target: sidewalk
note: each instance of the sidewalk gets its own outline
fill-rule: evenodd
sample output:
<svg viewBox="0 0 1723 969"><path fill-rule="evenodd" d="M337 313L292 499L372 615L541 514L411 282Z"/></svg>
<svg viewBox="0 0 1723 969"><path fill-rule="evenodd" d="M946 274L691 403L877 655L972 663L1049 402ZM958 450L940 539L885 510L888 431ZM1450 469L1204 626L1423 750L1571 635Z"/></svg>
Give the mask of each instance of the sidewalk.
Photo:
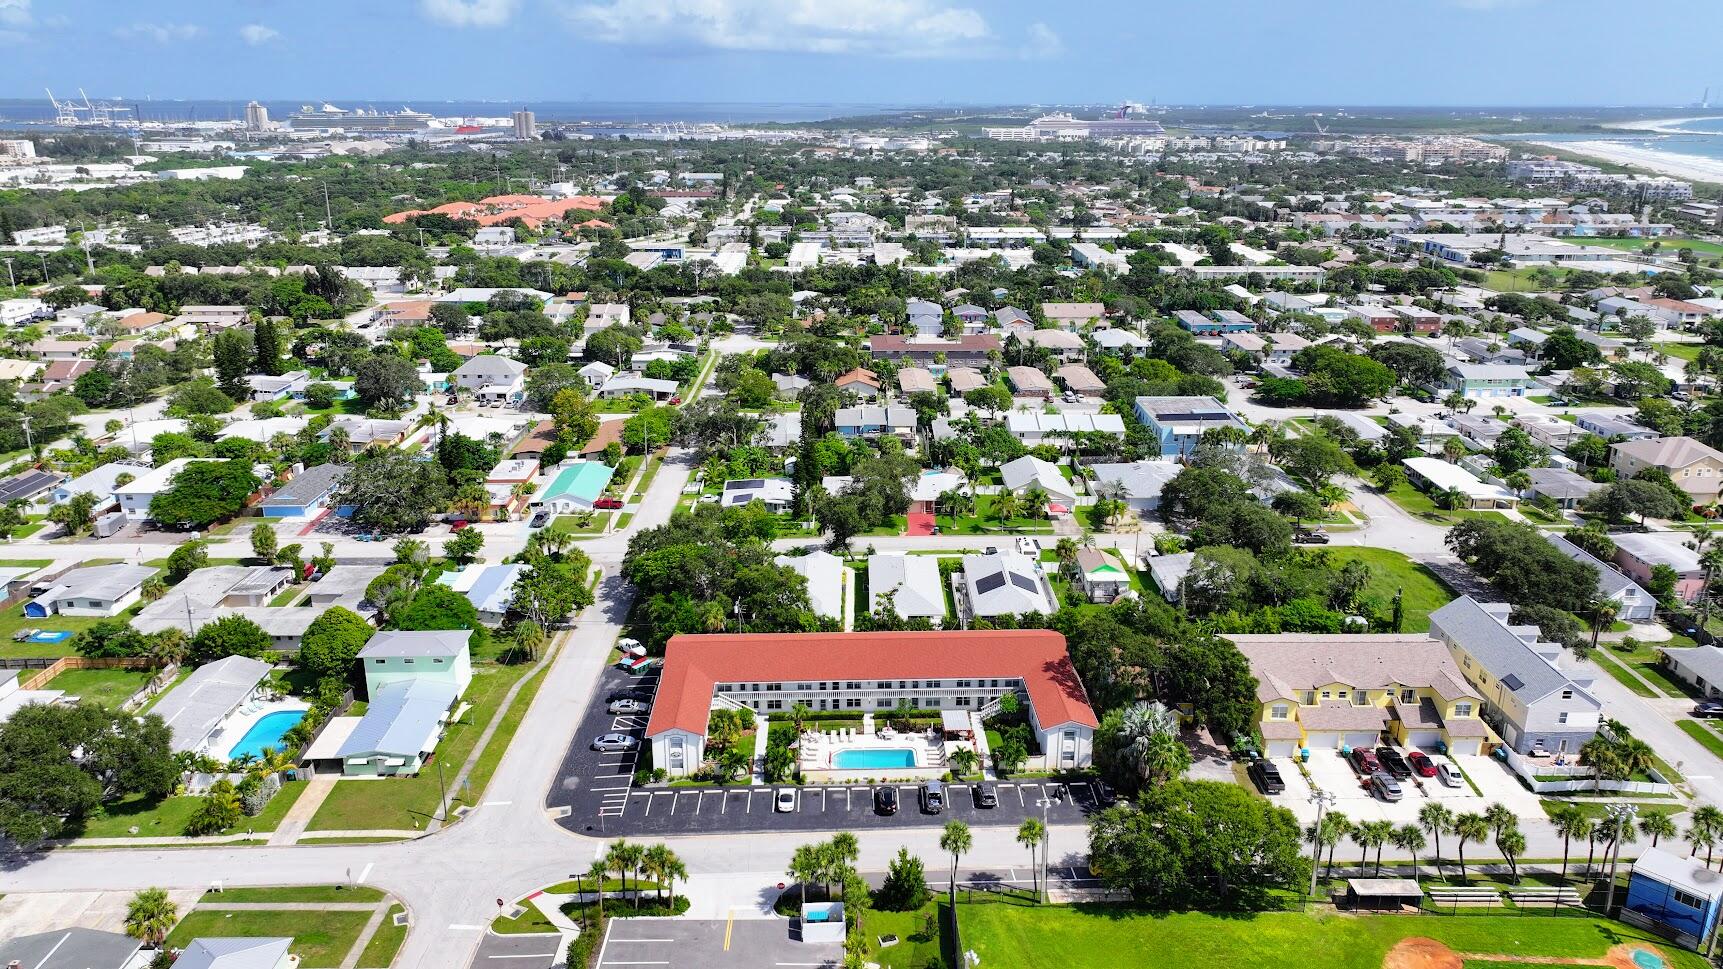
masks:
<svg viewBox="0 0 1723 969"><path fill-rule="evenodd" d="M332 775L318 775L309 781L305 790L283 818L266 842L271 846L283 846L296 844L320 806L332 791L338 778Z"/></svg>

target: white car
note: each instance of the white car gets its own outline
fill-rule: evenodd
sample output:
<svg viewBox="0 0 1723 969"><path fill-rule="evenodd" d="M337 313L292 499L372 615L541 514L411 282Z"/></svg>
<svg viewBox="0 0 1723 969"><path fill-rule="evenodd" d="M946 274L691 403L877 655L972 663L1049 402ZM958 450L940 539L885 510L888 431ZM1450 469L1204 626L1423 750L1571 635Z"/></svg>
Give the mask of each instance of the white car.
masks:
<svg viewBox="0 0 1723 969"><path fill-rule="evenodd" d="M1039 556L1040 552L1039 546L1034 539L1020 536L1017 540L1017 546L1018 550L1021 554L1033 557Z"/></svg>
<svg viewBox="0 0 1723 969"><path fill-rule="evenodd" d="M775 811L782 813L790 813L795 811L796 805L796 791L792 787L778 790L775 800Z"/></svg>
<svg viewBox="0 0 1723 969"><path fill-rule="evenodd" d="M628 714L638 714L646 712L649 708L648 704L639 700L625 698L613 701L607 707L608 712L615 715Z"/></svg>

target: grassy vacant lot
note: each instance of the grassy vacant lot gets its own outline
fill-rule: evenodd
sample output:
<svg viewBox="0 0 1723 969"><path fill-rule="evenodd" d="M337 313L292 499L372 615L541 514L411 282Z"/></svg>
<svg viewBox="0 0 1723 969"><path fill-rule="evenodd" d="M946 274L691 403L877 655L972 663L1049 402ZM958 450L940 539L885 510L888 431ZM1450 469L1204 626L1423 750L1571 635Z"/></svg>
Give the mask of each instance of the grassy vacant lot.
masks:
<svg viewBox="0 0 1723 969"><path fill-rule="evenodd" d="M69 832L69 836L96 838L134 837L144 839L182 836L187 823L202 801L202 797L178 796L151 802L135 797L128 797L107 806L101 814L86 819L81 830ZM242 819L240 823L221 833L270 832L277 827L287 811L303 792L308 781L288 781L257 817ZM129 829L134 826L139 829L135 835Z"/></svg>
<svg viewBox="0 0 1723 969"><path fill-rule="evenodd" d="M1662 352L1671 357L1689 361L1697 359L1700 350L1704 344L1692 343L1668 342L1657 342L1651 344L1651 349Z"/></svg>
<svg viewBox="0 0 1723 969"><path fill-rule="evenodd" d="M1692 689L1668 673L1659 661L1656 646L1673 644L1651 644L1641 643L1633 651L1624 651L1618 648L1618 644L1608 644L1597 651L1608 658L1601 664L1608 670L1610 660L1632 669L1670 697L1694 696ZM1636 686L1630 679L1616 676L1632 689ZM1643 687L1634 691L1644 695Z"/></svg>
<svg viewBox="0 0 1723 969"><path fill-rule="evenodd" d="M1672 254L1682 249L1691 249L1697 254L1723 256L1723 245L1705 241L1680 238L1647 239L1643 238L1595 238L1587 237L1570 240L1582 245L1598 246L1629 251L1640 251L1649 247L1653 241L1661 243L1659 251L1663 253Z"/></svg>
<svg viewBox="0 0 1723 969"><path fill-rule="evenodd" d="M109 709L117 709L131 696L146 685L152 676L151 671L114 668L65 670L47 684L46 689L61 690L67 694Z"/></svg>
<svg viewBox="0 0 1723 969"><path fill-rule="evenodd" d="M993 510L997 495L976 495L975 515L957 518L947 515L937 515L936 520L942 534L1001 534L1007 532L1014 534L1032 533L1049 534L1053 531L1051 523L1044 519L1033 519L1026 517L1014 517L1002 523Z"/></svg>
<svg viewBox="0 0 1723 969"><path fill-rule="evenodd" d="M1497 518L1504 517L1495 511L1466 509L1452 510L1438 508L1428 494L1409 483L1402 483L1387 492L1387 496L1407 512L1437 524L1455 524L1466 518L1489 517Z"/></svg>
<svg viewBox="0 0 1723 969"><path fill-rule="evenodd" d="M940 965L941 949L940 932L932 905L915 912L870 911L864 916L870 947L868 959L879 964L884 969L921 969L925 966ZM878 937L895 934L898 943L888 948L877 948ZM965 926L964 943L969 948L968 930ZM1027 967L1031 963L1019 963Z"/></svg>
<svg viewBox="0 0 1723 969"><path fill-rule="evenodd" d="M1338 568L1353 560L1362 561L1371 568L1372 576L1366 588L1366 595L1377 597L1385 604L1390 603L1396 591L1404 590L1404 630L1408 632L1426 632L1429 628L1429 613L1452 601L1456 597L1431 570L1402 554L1391 550L1365 547L1328 547L1328 551Z"/></svg>
<svg viewBox="0 0 1723 969"><path fill-rule="evenodd" d="M393 905L365 947L358 961L358 969L389 969L407 936L408 926L396 926L394 920L396 915L406 911L402 905Z"/></svg>
<svg viewBox="0 0 1723 969"><path fill-rule="evenodd" d="M442 792L435 766L428 766L420 775L379 780L348 780L337 783L310 823L309 830L409 830L433 817ZM451 783L512 684L532 668L526 665L508 666L485 664L475 666L473 680L464 699L473 705L462 721L449 727L435 754L443 762L444 779ZM475 784L474 797L482 795L482 789ZM502 737L496 737L492 744L503 744Z"/></svg>
<svg viewBox="0 0 1723 969"><path fill-rule="evenodd" d="M369 917L369 913L358 911L238 910L194 909L176 927L166 942L172 948L182 948L198 937L293 937L291 952L299 956L302 969L337 969L361 933Z"/></svg>
<svg viewBox="0 0 1723 969"><path fill-rule="evenodd" d="M1119 965L1119 953L1134 951L1176 952L1184 969L1227 969L1246 964L1271 966L1319 964L1326 969L1380 969L1385 955L1400 939L1419 936L1435 939L1462 953L1485 955L1598 958L1614 944L1638 941L1656 945L1676 968L1699 969L1705 960L1621 923L1600 919L1515 916L1325 916L1279 913L1237 918L1185 913L1135 913L1115 906L1023 907L1009 904L961 905L962 944L979 955L983 966L1060 966L1064 969L1102 969Z"/></svg>
<svg viewBox="0 0 1723 969"><path fill-rule="evenodd" d="M556 517L549 527L573 534L593 534L602 533L609 523L612 513L611 511L594 512L589 518L572 515Z"/></svg>

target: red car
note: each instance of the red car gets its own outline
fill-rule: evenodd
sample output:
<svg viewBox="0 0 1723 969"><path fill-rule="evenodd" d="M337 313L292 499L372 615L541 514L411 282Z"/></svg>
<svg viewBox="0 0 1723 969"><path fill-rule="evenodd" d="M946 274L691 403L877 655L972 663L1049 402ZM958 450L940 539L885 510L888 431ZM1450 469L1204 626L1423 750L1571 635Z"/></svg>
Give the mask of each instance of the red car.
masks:
<svg viewBox="0 0 1723 969"><path fill-rule="evenodd" d="M594 503L594 507L598 509L619 509L623 507L621 500L613 497L604 497L597 499Z"/></svg>
<svg viewBox="0 0 1723 969"><path fill-rule="evenodd" d="M1434 762L1426 755L1418 750L1407 753L1407 760L1415 773L1421 777L1435 777L1437 772Z"/></svg>
<svg viewBox="0 0 1723 969"><path fill-rule="evenodd" d="M449 523L451 532L457 532L468 527L468 522L464 520L457 520Z"/></svg>
<svg viewBox="0 0 1723 969"><path fill-rule="evenodd" d="M1353 747L1348 757L1354 771L1367 778L1383 770L1375 753L1366 747Z"/></svg>

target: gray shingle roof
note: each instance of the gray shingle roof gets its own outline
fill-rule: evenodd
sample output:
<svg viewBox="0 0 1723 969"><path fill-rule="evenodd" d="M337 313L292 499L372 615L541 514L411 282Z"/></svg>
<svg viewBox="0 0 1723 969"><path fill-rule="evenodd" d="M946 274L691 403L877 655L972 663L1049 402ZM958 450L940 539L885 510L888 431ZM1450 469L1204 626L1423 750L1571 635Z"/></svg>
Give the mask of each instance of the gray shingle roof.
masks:
<svg viewBox="0 0 1723 969"><path fill-rule="evenodd" d="M1611 597L1626 590L1639 588L1633 580L1562 537L1552 533L1545 533L1546 540L1559 551L1572 560L1593 566L1598 572L1598 589L1605 597ZM1638 593L1647 600L1651 596L1641 588Z"/></svg>
<svg viewBox="0 0 1723 969"><path fill-rule="evenodd" d="M220 721L248 696L269 672L270 665L262 661L240 656L230 656L200 667L159 701L151 712L161 716L173 733L172 747L176 751L196 750Z"/></svg>
<svg viewBox="0 0 1723 969"><path fill-rule="evenodd" d="M274 969L288 953L293 938L206 937L194 939L184 950L174 963L175 969Z"/></svg>
<svg viewBox="0 0 1723 969"><path fill-rule="evenodd" d="M1521 685L1512 691L1524 702L1530 703L1565 687L1571 681L1469 596L1463 597L1430 614L1432 633L1457 642L1506 685L1506 678L1512 674L1520 679Z"/></svg>
<svg viewBox="0 0 1723 969"><path fill-rule="evenodd" d="M413 631L383 631L374 635L358 655L360 659L387 657L455 657L466 651L472 632L464 630Z"/></svg>
<svg viewBox="0 0 1723 969"><path fill-rule="evenodd" d="M305 504L322 498L346 476L348 467L336 464L324 464L303 471L265 500L269 504Z"/></svg>

